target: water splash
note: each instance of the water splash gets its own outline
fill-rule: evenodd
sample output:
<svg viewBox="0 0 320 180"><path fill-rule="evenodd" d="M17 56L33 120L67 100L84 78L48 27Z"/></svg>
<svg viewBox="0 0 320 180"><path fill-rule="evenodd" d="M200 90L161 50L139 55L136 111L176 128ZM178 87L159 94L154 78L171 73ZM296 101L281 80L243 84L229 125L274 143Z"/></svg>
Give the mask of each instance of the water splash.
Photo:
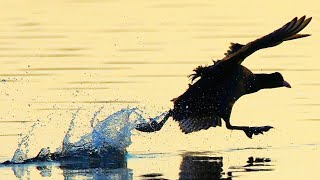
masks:
<svg viewBox="0 0 320 180"><path fill-rule="evenodd" d="M73 115L68 129L61 143L61 147L57 148L55 152L51 153L49 147L42 148L36 157L32 158L28 157L29 140L33 133L39 122L34 124L29 132L21 141L18 145L18 147L11 161L4 162L4 164L20 164L40 161L45 162L65 160L67 158L71 158L74 163L75 158L82 157L86 160L91 157L105 159L111 162L110 158L115 158L119 157L120 159L117 164L123 165L126 152L126 148L130 146L132 133L130 132L140 123L145 123L149 121L142 117L143 112L137 108L126 108L116 112L99 122L97 118L103 108L103 107L94 113L93 117L90 121L91 128L91 132L83 134L78 141L74 142L70 140L73 136L73 132L75 128L76 122L80 109L77 110ZM157 118L153 119L157 121Z"/></svg>
<svg viewBox="0 0 320 180"><path fill-rule="evenodd" d="M15 152L13 156L11 161L14 163L21 163L28 159L29 147L29 140L31 136L32 136L34 131L37 126L39 126L40 122L38 119L37 122L32 125L31 130L30 129L26 136L24 136L18 144L18 147Z"/></svg>
<svg viewBox="0 0 320 180"><path fill-rule="evenodd" d="M97 118L97 117L100 113L104 107L102 107L97 111L95 112L93 117L90 122L91 127L94 128L94 127L98 121Z"/></svg>
<svg viewBox="0 0 320 180"><path fill-rule="evenodd" d="M73 115L71 120L70 123L68 130L69 131L67 131L62 143L62 148L58 148L62 150L62 153L64 153L70 149L71 149L72 143L71 145L70 139L72 135L72 132L75 126L75 120L78 114L80 109L78 109Z"/></svg>
<svg viewBox="0 0 320 180"><path fill-rule="evenodd" d="M98 122L96 126L93 128L92 137L92 142L93 146L99 150L103 148L105 148L105 146L110 146L120 151L125 151L125 150L131 143L131 131L136 127L136 123L140 120L141 116L138 116L139 119L135 119L130 121L130 115L134 112L136 112L136 109L124 109L110 116L105 120L101 122Z"/></svg>
<svg viewBox="0 0 320 180"><path fill-rule="evenodd" d="M81 136L79 141L73 143L69 140L72 135L72 132L74 128L77 111L74 115L70 123L69 129L64 138L62 148L61 155L66 156L66 155L75 154L79 152L88 152L93 153L107 152L111 150L121 152L125 152L126 148L131 144L131 131L135 128L137 123L146 121L142 116L137 108L131 109L123 109L111 115L105 119L99 122L96 118L101 111L101 109L95 112L93 117L90 122L92 129L91 133L86 134Z"/></svg>

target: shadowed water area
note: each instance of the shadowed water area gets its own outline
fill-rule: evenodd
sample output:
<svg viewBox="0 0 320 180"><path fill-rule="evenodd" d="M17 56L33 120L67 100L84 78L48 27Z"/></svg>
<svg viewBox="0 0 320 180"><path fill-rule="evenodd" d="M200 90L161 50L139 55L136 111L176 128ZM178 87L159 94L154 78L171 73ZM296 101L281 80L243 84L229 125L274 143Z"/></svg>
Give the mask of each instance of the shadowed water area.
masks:
<svg viewBox="0 0 320 180"><path fill-rule="evenodd" d="M227 2L223 1L133 1L77 0L45 1L33 0L26 2L4 0L1 4L0 27L0 71L0 161L5 163L0 166L0 179L35 179L45 177L79 179L224 179L295 179L316 178L320 160L319 122L320 56L317 52L320 28L317 24L320 17L319 1L256 1ZM185 135L179 129L178 124L170 118L161 131L154 133L144 133L134 130L135 125L161 115L173 107L170 100L182 94L188 86L188 76L197 65L212 64L212 60L223 58L231 42L246 43L273 31L294 17L303 15L312 16L313 20L303 32L313 36L281 44L277 47L259 51L248 58L243 64L255 73L270 73L279 71L291 85L291 89L282 88L262 91L243 97L236 102L231 115L231 123L238 125L269 125L275 127L268 132L250 139L242 132L226 130L224 123L218 127Z"/></svg>

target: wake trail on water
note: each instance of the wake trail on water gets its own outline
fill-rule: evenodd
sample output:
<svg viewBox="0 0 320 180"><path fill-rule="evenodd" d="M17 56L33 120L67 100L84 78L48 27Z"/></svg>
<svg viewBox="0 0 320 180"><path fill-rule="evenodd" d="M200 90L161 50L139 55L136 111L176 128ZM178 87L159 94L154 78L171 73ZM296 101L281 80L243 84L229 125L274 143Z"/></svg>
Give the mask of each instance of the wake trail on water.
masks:
<svg viewBox="0 0 320 180"><path fill-rule="evenodd" d="M22 138L11 160L3 163L3 165L14 164L22 164L39 162L66 161L70 160L73 165L75 161L87 160L91 158L99 159L102 161L96 161L98 162L97 166L101 166L104 160L115 162L112 159L121 164L125 162L126 149L130 146L131 142L132 130L134 130L138 124L149 122L149 119L145 119L143 116L143 111L137 108L124 108L112 114L103 120L99 121L97 117L103 108L101 108L95 112L93 118L90 120L91 132L83 134L78 141L74 142L70 140L73 136L73 132L75 129L76 121L80 109L74 113L67 131L63 139L60 147L55 150L55 152L51 152L49 147L43 147L36 157L28 158L30 136L32 138L34 129L38 128L40 122L35 123L27 134L27 135ZM157 121L166 114L165 112L152 120Z"/></svg>

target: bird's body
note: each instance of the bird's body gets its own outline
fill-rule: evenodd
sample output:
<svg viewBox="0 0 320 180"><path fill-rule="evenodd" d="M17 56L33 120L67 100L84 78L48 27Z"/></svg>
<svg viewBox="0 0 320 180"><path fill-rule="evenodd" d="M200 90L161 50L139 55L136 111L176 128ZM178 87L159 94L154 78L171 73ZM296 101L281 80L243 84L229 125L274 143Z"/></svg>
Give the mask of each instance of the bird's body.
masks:
<svg viewBox="0 0 320 180"><path fill-rule="evenodd" d="M271 47L281 44L282 42L309 36L309 34L297 34L309 24L311 18L305 19L305 16L299 19L295 18L276 31L244 45L236 43L232 43L224 58L216 62L212 65L204 67L200 66L194 70L196 73L191 75L192 82L197 79L195 83L189 85L189 88L180 96L172 100L174 103L174 107L164 118L162 122L157 125L154 121L152 125L142 125L136 128L141 131L150 132L160 130L163 125L171 115L174 120L178 122L181 129L184 133L189 133L217 126L221 126L221 119L225 120L227 129L236 130L243 130L250 139L254 133L256 135L267 131L273 127L269 126L252 127L244 126L233 126L230 122L230 117L233 105L241 96L259 91L259 90L264 89L283 87L292 87L283 78L281 74L277 72L269 74L255 74L245 67L241 65L245 58L260 49Z"/></svg>
<svg viewBox="0 0 320 180"><path fill-rule="evenodd" d="M250 85L255 81L255 77L253 73L242 65L238 65L231 67L224 67L224 63L220 61L215 64L207 75L188 87L186 92L174 100L174 105L173 118L180 122L180 126L183 132L188 133L218 125L221 125L221 118L224 119L229 118L233 105L241 96L251 93L256 91L254 87ZM198 123L200 119L201 123Z"/></svg>

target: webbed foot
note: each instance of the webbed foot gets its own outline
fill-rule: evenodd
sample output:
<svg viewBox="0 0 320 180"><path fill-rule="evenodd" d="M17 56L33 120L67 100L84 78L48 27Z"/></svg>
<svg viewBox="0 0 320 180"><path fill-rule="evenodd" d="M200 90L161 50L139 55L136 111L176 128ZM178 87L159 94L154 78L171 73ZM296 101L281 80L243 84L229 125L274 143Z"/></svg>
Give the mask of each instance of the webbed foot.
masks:
<svg viewBox="0 0 320 180"><path fill-rule="evenodd" d="M161 129L161 126L159 129L159 124L155 121L150 120L152 121L150 122L142 123L137 125L135 129L143 132L153 132L157 131Z"/></svg>
<svg viewBox="0 0 320 180"><path fill-rule="evenodd" d="M157 117L152 119L153 118L150 118L150 122L148 122L142 123L137 125L135 129L139 131L146 132L152 132L159 131L163 126L165 124L169 117L173 115L173 110L169 110L165 115L161 121L159 122L156 121ZM163 115L158 116L160 117Z"/></svg>
<svg viewBox="0 0 320 180"><path fill-rule="evenodd" d="M258 127L248 127L248 129L244 130L244 131L247 136L247 137L252 138L253 135L256 135L263 134L263 132L266 132L273 128L272 126L260 126Z"/></svg>

